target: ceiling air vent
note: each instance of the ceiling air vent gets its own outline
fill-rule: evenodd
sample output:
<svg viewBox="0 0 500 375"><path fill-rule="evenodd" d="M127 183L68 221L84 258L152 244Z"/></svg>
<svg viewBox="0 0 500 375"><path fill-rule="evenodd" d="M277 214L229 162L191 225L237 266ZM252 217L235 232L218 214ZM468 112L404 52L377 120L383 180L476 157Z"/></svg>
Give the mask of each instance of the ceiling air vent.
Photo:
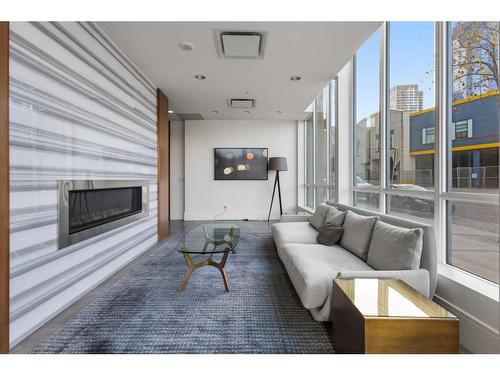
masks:
<svg viewBox="0 0 500 375"><path fill-rule="evenodd" d="M203 116L201 114L185 113L177 113L177 116L182 120L188 121L191 120L204 120Z"/></svg>
<svg viewBox="0 0 500 375"><path fill-rule="evenodd" d="M229 99L229 107L232 108L251 108L255 107L255 99Z"/></svg>
<svg viewBox="0 0 500 375"><path fill-rule="evenodd" d="M237 59L261 59L264 55L264 49L267 32L257 31L245 31L223 30L214 30L215 41L218 55L220 58Z"/></svg>

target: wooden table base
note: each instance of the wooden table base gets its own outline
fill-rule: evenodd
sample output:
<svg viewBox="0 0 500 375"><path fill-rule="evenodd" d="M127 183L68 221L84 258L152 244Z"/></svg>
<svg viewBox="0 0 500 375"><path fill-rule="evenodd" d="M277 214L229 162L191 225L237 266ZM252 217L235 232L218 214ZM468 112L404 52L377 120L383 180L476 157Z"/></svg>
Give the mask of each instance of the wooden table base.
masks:
<svg viewBox="0 0 500 375"><path fill-rule="evenodd" d="M224 252L222 258L220 262L215 262L212 258L213 254L211 254L209 258L201 262L194 263L192 259L188 253L182 253L188 267L188 270L185 275L181 285L179 289L179 293L185 291L193 271L199 268L206 266L212 266L216 268L220 271L224 283L225 291L229 293L229 287L227 277L224 269L229 253L230 252Z"/></svg>

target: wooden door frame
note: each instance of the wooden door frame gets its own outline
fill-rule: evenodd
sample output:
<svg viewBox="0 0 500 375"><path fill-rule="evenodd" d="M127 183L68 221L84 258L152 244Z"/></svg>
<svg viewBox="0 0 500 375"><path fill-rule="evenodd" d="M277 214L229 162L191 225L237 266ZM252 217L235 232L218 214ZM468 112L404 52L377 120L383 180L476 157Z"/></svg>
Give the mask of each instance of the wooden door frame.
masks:
<svg viewBox="0 0 500 375"><path fill-rule="evenodd" d="M0 22L0 353L9 353L9 280L10 282L9 243L10 238L9 227L10 218L9 209L9 101L9 22Z"/></svg>
<svg viewBox="0 0 500 375"><path fill-rule="evenodd" d="M157 151L158 155L157 164L157 179L158 185L157 189L158 205L158 241L162 241L168 237L169 233L170 205L170 129L168 109L168 97L159 89L157 89Z"/></svg>

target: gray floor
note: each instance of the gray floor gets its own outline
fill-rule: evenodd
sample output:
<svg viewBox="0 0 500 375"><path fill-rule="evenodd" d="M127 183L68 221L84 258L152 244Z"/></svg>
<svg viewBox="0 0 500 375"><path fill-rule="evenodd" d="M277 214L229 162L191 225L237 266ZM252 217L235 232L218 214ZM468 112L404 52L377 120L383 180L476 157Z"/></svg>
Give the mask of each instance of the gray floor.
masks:
<svg viewBox="0 0 500 375"><path fill-rule="evenodd" d="M228 262L229 283L235 287L227 295L219 288L222 283L219 275L199 270L194 273L187 292L181 298L175 290L185 270L182 260L174 250L176 242L188 231L202 223L175 221L171 223L170 240L156 246L122 269L15 347L12 353L56 353L108 353L112 352L135 353L154 352L179 353L332 353L328 325L314 322L307 311L301 305L276 254L270 234L270 225L266 222L237 222L242 229L241 252ZM132 307L143 306L124 323L121 316ZM142 336L134 340L131 336L134 329ZM165 271L170 277L158 276ZM202 313L192 310L195 305Z"/></svg>
<svg viewBox="0 0 500 375"><path fill-rule="evenodd" d="M48 337L54 334L87 305L105 292L124 276L128 274L133 268L142 263L162 245L158 244L147 251L119 270L101 284L84 296L33 333L13 348L9 353L20 354L32 353L33 349L44 341ZM173 221L171 224L171 230L176 230L181 227L181 221Z"/></svg>
<svg viewBox="0 0 500 375"><path fill-rule="evenodd" d="M150 263L167 247L165 242L152 248L120 270L96 288L84 296L78 301L58 315L11 350L12 353L33 353L52 337L56 337L59 331L71 329L76 322L75 318L86 309L90 309L92 315L92 304L99 304L99 299L111 292L113 288L120 284L120 281L129 278L135 269L146 266L148 262ZM318 325L312 322L305 309L302 308L296 297L292 296L291 301L298 313L305 312L306 318L311 326L307 327L313 331L319 332L319 340L324 342L324 347L316 348L317 352L328 352L328 344L325 339L327 335L322 334L330 329L329 325L324 326ZM171 224L171 230L170 243L174 242L182 236L186 232L202 223L200 222L191 222L173 221ZM238 222L241 228L243 233L247 233L269 235L270 231L270 225L266 222ZM461 353L471 353L466 349L461 346ZM107 324L106 319L104 319L102 324ZM292 342L295 343L297 339L295 336ZM270 261L280 263L276 259ZM247 352L251 352L251 348L247 348ZM292 290L288 290L289 293L294 294ZM276 269L279 271L279 265Z"/></svg>

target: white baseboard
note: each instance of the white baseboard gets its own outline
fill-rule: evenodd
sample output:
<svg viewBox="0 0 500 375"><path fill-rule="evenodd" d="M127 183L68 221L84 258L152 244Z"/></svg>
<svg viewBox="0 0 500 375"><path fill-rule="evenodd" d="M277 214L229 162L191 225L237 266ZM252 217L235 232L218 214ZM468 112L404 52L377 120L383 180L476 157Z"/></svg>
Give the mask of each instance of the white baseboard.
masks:
<svg viewBox="0 0 500 375"><path fill-rule="evenodd" d="M230 211L225 212L216 213L212 212L185 212L184 217L184 221L209 220L233 220L237 221L241 220L266 221L268 216L268 212L257 211L253 212L247 211L242 212ZM271 220L279 220L280 216L279 212L273 212L271 215Z"/></svg>

